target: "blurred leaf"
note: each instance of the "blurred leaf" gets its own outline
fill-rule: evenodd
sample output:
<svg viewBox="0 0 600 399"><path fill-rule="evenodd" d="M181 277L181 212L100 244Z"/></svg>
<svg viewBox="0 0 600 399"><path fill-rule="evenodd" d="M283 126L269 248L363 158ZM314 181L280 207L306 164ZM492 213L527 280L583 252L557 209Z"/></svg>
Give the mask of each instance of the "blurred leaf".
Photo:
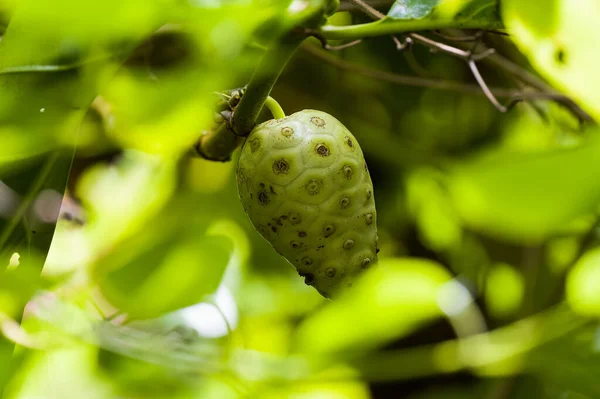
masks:
<svg viewBox="0 0 600 399"><path fill-rule="evenodd" d="M600 12L596 0L585 0L574 3L568 0L542 0L528 1L508 0L502 2L502 13L504 22L519 48L527 55L537 70L561 89L579 101L596 118L600 117L600 80L596 76L598 58L595 52L591 51L590 44L600 41L600 32L597 28Z"/></svg>
<svg viewBox="0 0 600 399"><path fill-rule="evenodd" d="M547 388L553 388L563 394L552 397L565 397L577 399L600 397L600 386L597 382L596 376L600 373L600 327L595 323L576 330L533 351L527 361L527 369L542 380Z"/></svg>
<svg viewBox="0 0 600 399"><path fill-rule="evenodd" d="M589 316L600 317L600 249L594 249L584 254L569 273L567 278L566 287L566 297L573 310L583 315Z"/></svg>
<svg viewBox="0 0 600 399"><path fill-rule="evenodd" d="M95 3L82 2L74 0L53 0L40 7L37 0L23 0L18 3L7 30L0 43L0 120L2 127L2 144L0 148L0 160L12 161L43 153L63 145L74 145L77 135L77 129L87 108L102 87L116 70L119 64L142 38L164 23L166 0L149 3L139 0L116 1L112 0Z"/></svg>
<svg viewBox="0 0 600 399"><path fill-rule="evenodd" d="M507 239L523 242L536 242L567 227L578 218L592 214L600 202L600 142L596 140L589 140L578 147L530 154L496 154L492 157L467 162L463 165L456 168L450 182L450 191L455 206L464 221L474 228Z"/></svg>
<svg viewBox="0 0 600 399"><path fill-rule="evenodd" d="M99 268L117 268L99 277L99 283L102 290L111 303L133 318L150 318L200 302L205 296L216 291L230 258L232 247L230 240L221 236L213 236L203 237L197 234L191 234L184 238L172 231L167 233L165 226L161 226L165 237L154 237L159 240L141 248L126 243L113 255L103 259L104 265L100 263ZM125 265L119 264L119 261L126 261ZM132 251L131 255L123 253Z"/></svg>
<svg viewBox="0 0 600 399"><path fill-rule="evenodd" d="M438 180L443 180L444 177L432 170L420 169L409 175L406 184L407 207L416 220L422 243L435 251L447 251L461 244L462 232L459 219L451 205L447 194Z"/></svg>
<svg viewBox="0 0 600 399"><path fill-rule="evenodd" d="M314 376L312 381L286 385L279 388L272 389L261 395L260 399L362 399L369 399L372 397L369 391L367 384L359 380L356 375L355 380L348 377L357 374L351 370L343 367L329 369Z"/></svg>
<svg viewBox="0 0 600 399"><path fill-rule="evenodd" d="M80 346L65 349L34 352L26 361L22 370L9 386L3 397L9 399L50 398L69 398L84 397L92 399L109 399L114 397L108 380L100 378L96 373L94 365L97 350L93 346Z"/></svg>
<svg viewBox="0 0 600 399"><path fill-rule="evenodd" d="M414 258L384 259L379 262L378 266L368 273L335 302L330 303L321 310L304 321L297 333L297 349L309 353L335 353L341 356L358 353L364 350L375 348L394 339L408 334L425 323L443 314L438 305L438 294L441 287L452 278L442 266L432 261ZM361 326L356 328L348 328L348 326Z"/></svg>
<svg viewBox="0 0 600 399"><path fill-rule="evenodd" d="M504 319L513 316L520 308L523 300L525 287L524 279L521 273L508 264L496 264L491 267L488 273L487 277L485 295L485 302L489 313L494 317L498 319Z"/></svg>
<svg viewBox="0 0 600 399"><path fill-rule="evenodd" d="M99 164L86 171L77 188L77 193L86 209L89 216L86 228L87 241L85 250L90 252L88 257L92 257L131 235L135 233L164 207L175 188L175 169L174 160L165 159L134 151L127 151L114 165L105 165Z"/></svg>

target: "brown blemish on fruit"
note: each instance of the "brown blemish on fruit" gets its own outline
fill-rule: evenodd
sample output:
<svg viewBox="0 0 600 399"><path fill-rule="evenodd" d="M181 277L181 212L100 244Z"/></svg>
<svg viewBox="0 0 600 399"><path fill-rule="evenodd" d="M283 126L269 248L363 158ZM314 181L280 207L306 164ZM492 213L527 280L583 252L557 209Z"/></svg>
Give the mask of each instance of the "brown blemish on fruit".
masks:
<svg viewBox="0 0 600 399"><path fill-rule="evenodd" d="M365 220L367 224L367 225L371 225L373 222L373 215L372 213L368 213L364 215Z"/></svg>
<svg viewBox="0 0 600 399"><path fill-rule="evenodd" d="M340 205L342 209L343 209L347 208L350 204L350 198L346 196L345 196L340 199Z"/></svg>
<svg viewBox="0 0 600 399"><path fill-rule="evenodd" d="M262 190L258 192L258 200L261 205L266 206L270 201L269 195L266 191Z"/></svg>
<svg viewBox="0 0 600 399"><path fill-rule="evenodd" d="M342 172L347 179L349 180L352 178L353 172L352 167L348 165L346 165L342 168Z"/></svg>
<svg viewBox="0 0 600 399"><path fill-rule="evenodd" d="M378 254L380 252L380 248L377 247L376 250L376 254Z"/></svg>
<svg viewBox="0 0 600 399"><path fill-rule="evenodd" d="M313 116L310 120L315 126L319 127L323 127L327 124L326 123L323 119L319 117Z"/></svg>
<svg viewBox="0 0 600 399"><path fill-rule="evenodd" d="M320 143L316 145L315 150L318 155L325 157L330 155L330 151L328 147L323 143Z"/></svg>
<svg viewBox="0 0 600 399"><path fill-rule="evenodd" d="M350 239L347 239L343 244L343 248L347 250L351 249L354 245L355 244L354 240Z"/></svg>
<svg viewBox="0 0 600 399"><path fill-rule="evenodd" d="M336 269L332 267L328 268L327 268L325 272L326 276L331 278L335 277L336 273Z"/></svg>
<svg viewBox="0 0 600 399"><path fill-rule="evenodd" d="M302 258L302 262L305 266L309 266L312 265L313 261L310 257L307 256Z"/></svg>
<svg viewBox="0 0 600 399"><path fill-rule="evenodd" d="M345 142L349 147L353 148L353 143L350 137L348 136L345 137Z"/></svg>
<svg viewBox="0 0 600 399"><path fill-rule="evenodd" d="M297 213L293 213L295 214L290 214L289 219L291 224L294 225L298 224L300 223L302 219L301 220L301 215Z"/></svg>
<svg viewBox="0 0 600 399"><path fill-rule="evenodd" d="M292 134L293 136L294 130L290 127L286 126L281 129L281 134L286 137L290 137Z"/></svg>
<svg viewBox="0 0 600 399"><path fill-rule="evenodd" d="M277 232L277 228L275 226L271 226L271 230L275 233Z"/></svg>
<svg viewBox="0 0 600 399"><path fill-rule="evenodd" d="M334 225L328 225L324 227L323 232L324 236L327 237L331 236L335 231L336 229Z"/></svg>
<svg viewBox="0 0 600 399"><path fill-rule="evenodd" d="M259 183L260 188L265 188L265 184L263 183Z"/></svg>
<svg viewBox="0 0 600 399"><path fill-rule="evenodd" d="M298 232L298 236L301 237L306 237L307 235L307 233L303 231L299 231L301 232Z"/></svg>
<svg viewBox="0 0 600 399"><path fill-rule="evenodd" d="M367 162L363 161L365 171L368 172L368 168L366 163Z"/></svg>
<svg viewBox="0 0 600 399"><path fill-rule="evenodd" d="M309 194L310 195L314 195L318 194L322 185L322 180L318 179L310 179L305 186L306 190Z"/></svg>
<svg viewBox="0 0 600 399"><path fill-rule="evenodd" d="M260 147L261 143L259 138L257 137L250 141L250 148L252 153L255 153Z"/></svg>
<svg viewBox="0 0 600 399"><path fill-rule="evenodd" d="M364 258L361 263L361 266L364 268L368 267L371 262L372 261L368 258Z"/></svg>
<svg viewBox="0 0 600 399"><path fill-rule="evenodd" d="M298 241L294 240L293 239L290 243L290 245L293 249L297 249L301 247L302 245L302 243Z"/></svg>
<svg viewBox="0 0 600 399"><path fill-rule="evenodd" d="M272 168L275 174L286 174L290 171L290 167L287 161L283 158L282 159L276 160L273 163Z"/></svg>
<svg viewBox="0 0 600 399"><path fill-rule="evenodd" d="M367 200L369 200L372 196L372 190L368 189L367 188L366 195Z"/></svg>

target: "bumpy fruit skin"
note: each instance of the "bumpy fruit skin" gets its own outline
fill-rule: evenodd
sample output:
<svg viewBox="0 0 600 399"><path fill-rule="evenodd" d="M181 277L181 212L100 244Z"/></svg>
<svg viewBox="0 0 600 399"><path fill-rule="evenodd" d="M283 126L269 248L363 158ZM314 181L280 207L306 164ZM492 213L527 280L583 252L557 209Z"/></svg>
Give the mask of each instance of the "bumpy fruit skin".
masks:
<svg viewBox="0 0 600 399"><path fill-rule="evenodd" d="M270 120L255 127L248 137L242 149L237 168L237 185L241 201L253 225L263 237L271 243L275 250L293 264L306 283L313 286L325 297L334 297L345 287L351 286L356 276L377 262L377 240L376 213L372 183L362 151L356 139L337 119L326 113L314 110L304 110L281 119Z"/></svg>

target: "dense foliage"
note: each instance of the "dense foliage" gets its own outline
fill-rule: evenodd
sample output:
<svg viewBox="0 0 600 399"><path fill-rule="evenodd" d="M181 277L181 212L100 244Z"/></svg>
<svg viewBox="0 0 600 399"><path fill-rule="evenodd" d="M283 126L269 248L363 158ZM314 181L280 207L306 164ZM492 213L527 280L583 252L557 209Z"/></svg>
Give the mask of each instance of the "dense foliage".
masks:
<svg viewBox="0 0 600 399"><path fill-rule="evenodd" d="M0 391L4 398L448 398L599 398L600 344L600 136L595 120L600 118L600 80L597 76L600 8L594 0L398 0L394 1L256 0L103 0L16 0L0 2L0 280ZM240 147L252 126L274 117L263 103L270 93L288 114L311 108L330 114L346 126L361 147L372 178L380 261L333 301L321 297L254 228L239 198L235 176Z"/></svg>

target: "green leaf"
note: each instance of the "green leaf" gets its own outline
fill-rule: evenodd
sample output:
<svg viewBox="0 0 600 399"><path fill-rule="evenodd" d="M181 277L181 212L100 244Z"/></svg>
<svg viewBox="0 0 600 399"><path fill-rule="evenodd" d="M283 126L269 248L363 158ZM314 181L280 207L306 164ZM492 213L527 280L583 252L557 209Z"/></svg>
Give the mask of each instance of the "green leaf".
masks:
<svg viewBox="0 0 600 399"><path fill-rule="evenodd" d="M352 289L347 291L335 302L331 303L315 314L304 321L297 333L297 346L299 350L308 353L357 353L363 350L372 349L392 340L406 335L428 322L443 314L438 305L438 294L441 287L450 280L451 276L441 265L432 261L415 258L381 259L377 266L358 281Z"/></svg>
<svg viewBox="0 0 600 399"><path fill-rule="evenodd" d="M470 161L456 168L450 179L449 187L453 202L464 222L476 229L502 238L522 242L537 242L554 233L566 230L580 218L591 215L600 203L600 141L591 139L574 148L560 149L529 154L507 154L499 153L491 157Z"/></svg>
<svg viewBox="0 0 600 399"><path fill-rule="evenodd" d="M164 23L166 0L149 3L139 0L118 1L114 0L92 3L73 0L51 0L41 8L36 0L26 0L18 3L0 45L0 124L2 128L0 151L0 161L11 162L48 151L64 145L73 146L76 141L78 127L88 106L118 67L120 63L142 38Z"/></svg>
<svg viewBox="0 0 600 399"><path fill-rule="evenodd" d="M426 18L452 20L467 21L477 20L496 21L500 21L499 9L499 4L498 0L396 0L390 9L387 15L394 19L419 19Z"/></svg>
<svg viewBox="0 0 600 399"><path fill-rule="evenodd" d="M397 19L413 19L425 17L431 13L434 8L438 3L438 0L396 0L388 12L388 16Z"/></svg>
<svg viewBox="0 0 600 399"><path fill-rule="evenodd" d="M600 249L594 249L582 256L574 267L569 273L566 284L566 292L567 300L575 312L588 316L600 317Z"/></svg>
<svg viewBox="0 0 600 399"><path fill-rule="evenodd" d="M115 252L101 260L97 267L97 280L103 293L111 303L133 318L149 318L156 317L171 311L198 303L205 297L216 290L221 280L233 250L231 240L222 236L203 236L194 232L183 235L175 228L159 222L160 228L155 230L153 235L126 241Z"/></svg>
<svg viewBox="0 0 600 399"><path fill-rule="evenodd" d="M565 0L548 0L528 1L508 0L502 2L502 14L505 24L516 44L528 56L535 69L560 89L580 101L582 106L596 118L600 117L600 80L597 76L598 58L597 53L590 48L590 43L597 43L600 39L600 31L597 27L600 16L600 10L595 0L587 0L576 2Z"/></svg>

